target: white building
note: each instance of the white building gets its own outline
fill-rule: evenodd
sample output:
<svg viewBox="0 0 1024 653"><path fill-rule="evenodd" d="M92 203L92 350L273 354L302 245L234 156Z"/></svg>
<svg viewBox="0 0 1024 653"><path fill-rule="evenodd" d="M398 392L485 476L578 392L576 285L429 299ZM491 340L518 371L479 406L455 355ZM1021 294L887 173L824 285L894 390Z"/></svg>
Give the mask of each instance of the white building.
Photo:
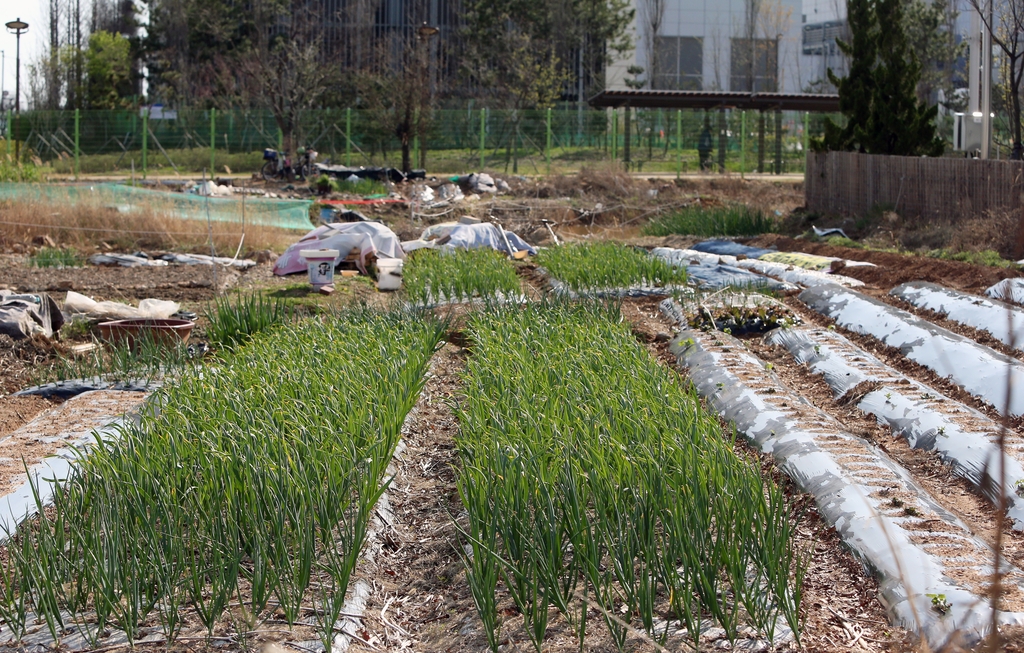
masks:
<svg viewBox="0 0 1024 653"><path fill-rule="evenodd" d="M644 89L675 90L801 92L809 82L820 76L816 58L803 54L803 0L632 0L636 13L632 31L636 47L629 55L608 67L606 82L608 90L624 90L630 88L627 82L645 81ZM643 73L635 76L628 71L634 67L643 68Z"/></svg>

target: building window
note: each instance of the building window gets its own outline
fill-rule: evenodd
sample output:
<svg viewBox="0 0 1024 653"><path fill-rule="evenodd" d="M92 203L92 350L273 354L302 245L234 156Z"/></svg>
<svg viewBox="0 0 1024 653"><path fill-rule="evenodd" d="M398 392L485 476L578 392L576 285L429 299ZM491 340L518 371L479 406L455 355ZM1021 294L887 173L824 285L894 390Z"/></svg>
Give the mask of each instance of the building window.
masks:
<svg viewBox="0 0 1024 653"><path fill-rule="evenodd" d="M778 92L778 41L774 39L758 39L732 38L731 43L730 90L750 92Z"/></svg>
<svg viewBox="0 0 1024 653"><path fill-rule="evenodd" d="M659 90L702 90L703 50L703 39L695 37L673 37L657 36L655 42L655 50L656 64L653 71L652 88Z"/></svg>

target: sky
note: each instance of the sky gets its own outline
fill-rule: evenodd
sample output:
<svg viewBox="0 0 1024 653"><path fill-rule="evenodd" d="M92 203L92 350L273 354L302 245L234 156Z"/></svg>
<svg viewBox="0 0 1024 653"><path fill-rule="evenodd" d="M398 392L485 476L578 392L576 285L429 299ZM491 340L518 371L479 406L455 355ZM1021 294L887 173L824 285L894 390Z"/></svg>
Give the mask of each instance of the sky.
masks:
<svg viewBox="0 0 1024 653"><path fill-rule="evenodd" d="M3 51L3 89L10 92L10 97L14 97L15 81L15 66L16 38L5 29L2 24L19 18L29 24L29 31L21 36L22 91L22 107L25 107L27 64L44 53L46 40L46 29L44 21L45 0L0 0L0 51Z"/></svg>

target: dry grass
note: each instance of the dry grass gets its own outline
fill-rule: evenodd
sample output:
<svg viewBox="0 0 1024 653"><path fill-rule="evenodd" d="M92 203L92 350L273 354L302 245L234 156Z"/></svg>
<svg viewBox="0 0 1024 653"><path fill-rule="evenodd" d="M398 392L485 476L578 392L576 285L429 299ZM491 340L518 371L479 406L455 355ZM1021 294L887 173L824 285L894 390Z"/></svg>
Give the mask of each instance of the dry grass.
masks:
<svg viewBox="0 0 1024 653"><path fill-rule="evenodd" d="M168 208L157 202L148 203L127 214L98 200L60 201L45 200L13 200L0 202L0 251L10 251L47 236L58 246L87 250L97 248L124 251L144 249L201 251L201 247L209 247L210 231L217 251L234 251L239 245L243 232L242 222L212 222L209 228L205 221L182 219L173 215ZM244 251L273 250L280 252L300 236L299 232L260 225L246 224L244 228Z"/></svg>

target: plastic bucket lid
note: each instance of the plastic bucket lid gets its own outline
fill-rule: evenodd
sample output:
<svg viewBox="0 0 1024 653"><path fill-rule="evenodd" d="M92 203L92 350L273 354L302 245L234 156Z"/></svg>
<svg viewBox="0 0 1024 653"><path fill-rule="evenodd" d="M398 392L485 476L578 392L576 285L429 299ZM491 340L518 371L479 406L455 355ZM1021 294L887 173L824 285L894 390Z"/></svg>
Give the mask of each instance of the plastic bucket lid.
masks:
<svg viewBox="0 0 1024 653"><path fill-rule="evenodd" d="M329 249L313 249L309 250L300 250L299 254L303 259L310 260L332 260L337 258L339 254L339 250Z"/></svg>

